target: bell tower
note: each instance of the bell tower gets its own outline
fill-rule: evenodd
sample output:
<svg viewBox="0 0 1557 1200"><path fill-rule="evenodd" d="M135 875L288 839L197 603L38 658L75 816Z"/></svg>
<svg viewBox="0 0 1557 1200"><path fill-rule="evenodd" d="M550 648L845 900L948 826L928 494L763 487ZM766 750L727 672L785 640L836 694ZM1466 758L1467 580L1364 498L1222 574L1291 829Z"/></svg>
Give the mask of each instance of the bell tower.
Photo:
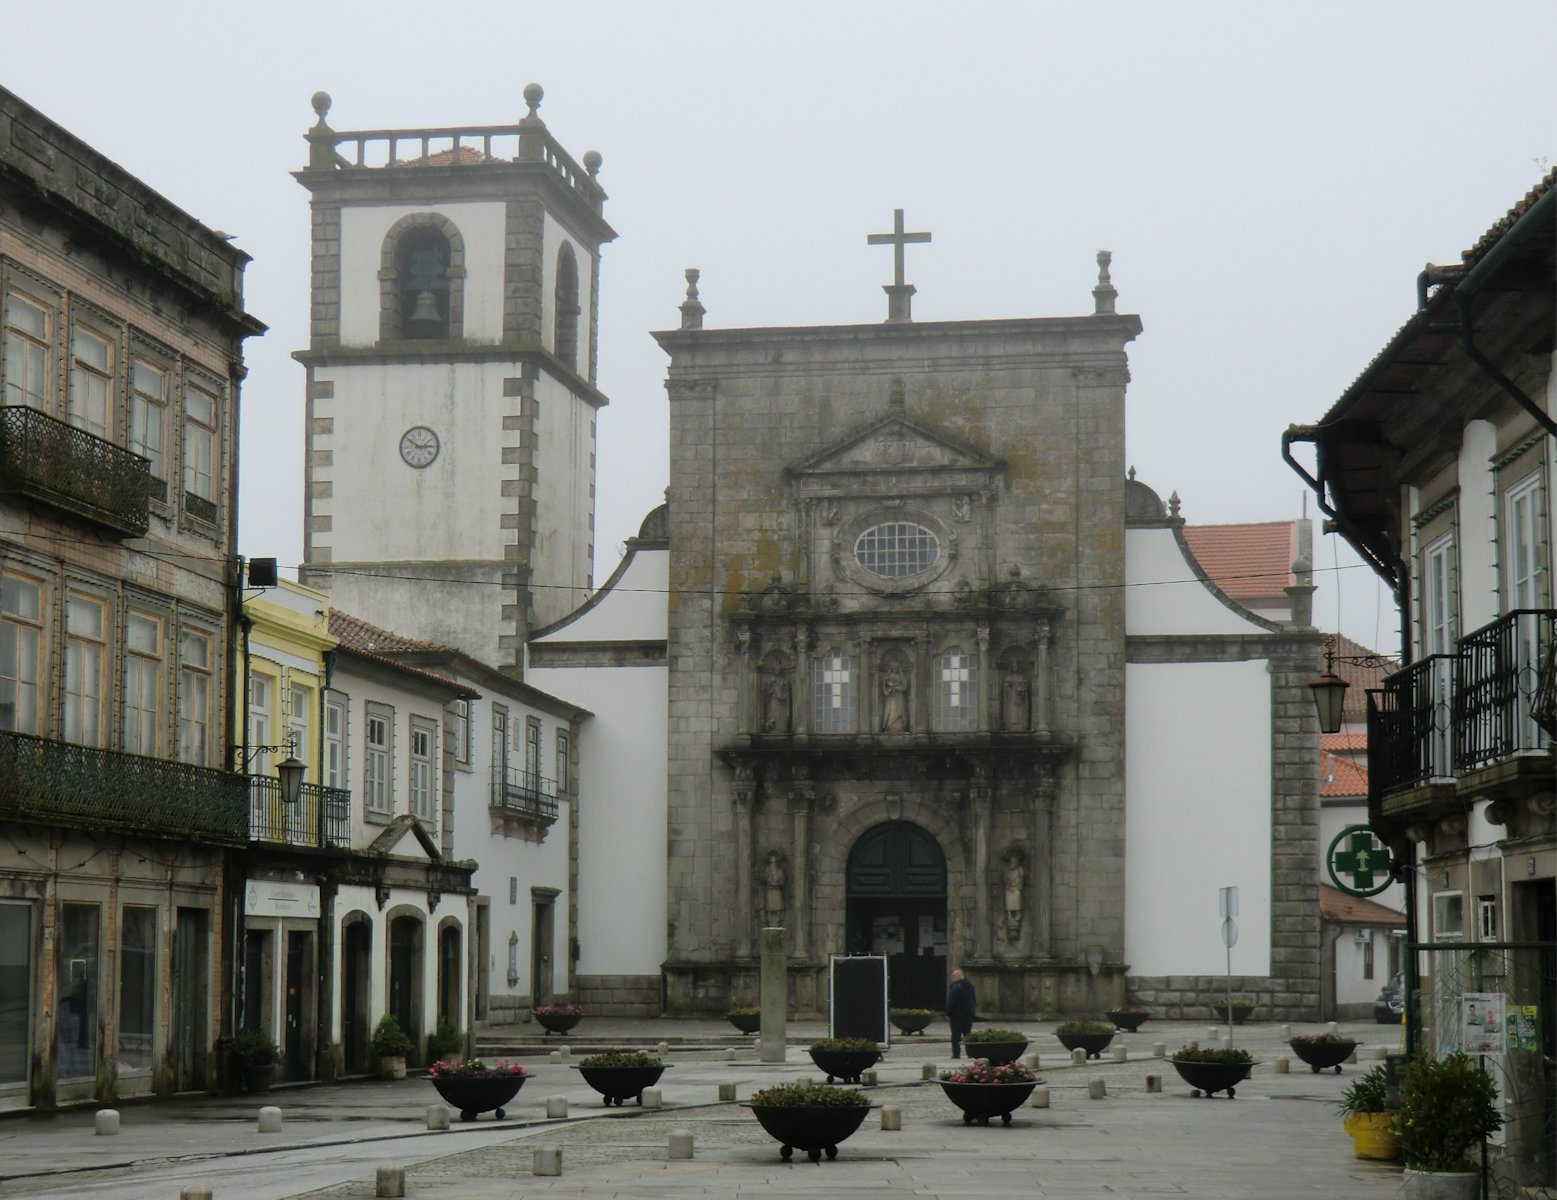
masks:
<svg viewBox="0 0 1557 1200"><path fill-rule="evenodd" d="M457 647L492 665L518 669L527 630L573 611L592 588L596 422L608 399L595 387L600 251L616 235L604 218L599 153L572 158L537 114L544 92L534 82L523 89L527 113L517 124L340 132L328 125L331 97L316 92L307 168L293 174L312 196L311 319L309 347L294 355L306 368L305 578L345 610L405 634Z"/></svg>

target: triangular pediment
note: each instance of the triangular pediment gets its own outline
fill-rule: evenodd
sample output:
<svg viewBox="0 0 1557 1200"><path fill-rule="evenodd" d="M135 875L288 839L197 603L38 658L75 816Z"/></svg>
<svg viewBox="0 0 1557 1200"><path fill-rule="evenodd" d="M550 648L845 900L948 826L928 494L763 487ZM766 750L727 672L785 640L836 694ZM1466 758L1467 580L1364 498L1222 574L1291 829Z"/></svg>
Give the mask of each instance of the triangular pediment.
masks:
<svg viewBox="0 0 1557 1200"><path fill-rule="evenodd" d="M1003 461L977 446L954 435L900 413L891 413L829 446L789 466L786 471L793 476L822 475L879 471L997 471L1004 467Z"/></svg>
<svg viewBox="0 0 1557 1200"><path fill-rule="evenodd" d="M416 818L408 814L401 814L393 819L374 840L369 847L370 851L401 858L409 858L432 862L442 862L442 856L424 825Z"/></svg>

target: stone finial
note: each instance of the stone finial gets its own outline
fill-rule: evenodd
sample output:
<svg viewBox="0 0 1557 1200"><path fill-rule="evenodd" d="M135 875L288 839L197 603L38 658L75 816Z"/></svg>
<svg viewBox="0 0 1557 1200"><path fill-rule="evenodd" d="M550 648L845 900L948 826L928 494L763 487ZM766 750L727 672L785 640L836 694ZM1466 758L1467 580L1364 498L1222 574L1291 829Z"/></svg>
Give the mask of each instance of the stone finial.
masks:
<svg viewBox="0 0 1557 1200"><path fill-rule="evenodd" d="M1110 275L1111 251L1105 249L1098 252L1096 259L1099 268L1098 281L1093 290L1095 305L1095 315L1113 315L1116 311L1115 305L1117 290L1112 284Z"/></svg>
<svg viewBox="0 0 1557 1200"><path fill-rule="evenodd" d="M310 103L318 118L319 126L326 126L326 119L333 102L329 93L322 90L313 93Z"/></svg>
<svg viewBox="0 0 1557 1200"><path fill-rule="evenodd" d="M589 175L593 178L597 178L603 162L603 156L596 150L587 150L583 156L582 162Z"/></svg>
<svg viewBox="0 0 1557 1200"><path fill-rule="evenodd" d="M889 385L889 408L894 411L902 411L906 408L905 385L902 377L893 377Z"/></svg>
<svg viewBox="0 0 1557 1200"><path fill-rule="evenodd" d="M1134 481L1137 475L1136 468L1132 465L1128 468L1127 475L1127 479L1130 481Z"/></svg>
<svg viewBox="0 0 1557 1200"><path fill-rule="evenodd" d="M1169 515L1173 518L1180 518L1181 499L1175 490L1170 496L1169 501Z"/></svg>
<svg viewBox="0 0 1557 1200"><path fill-rule="evenodd" d="M525 120L539 120L538 109L544 96L544 89L539 83L531 82L523 90L523 97L528 108Z"/></svg>
<svg viewBox="0 0 1557 1200"><path fill-rule="evenodd" d="M706 308L700 303L699 290L700 269L690 267L684 272L687 283L686 298L679 307L681 315L681 328L685 330L702 329Z"/></svg>
<svg viewBox="0 0 1557 1200"><path fill-rule="evenodd" d="M309 144L309 170L330 170L336 165L335 135L325 120L333 101L327 92L320 90L311 95L311 104L317 116L316 122L305 134Z"/></svg>

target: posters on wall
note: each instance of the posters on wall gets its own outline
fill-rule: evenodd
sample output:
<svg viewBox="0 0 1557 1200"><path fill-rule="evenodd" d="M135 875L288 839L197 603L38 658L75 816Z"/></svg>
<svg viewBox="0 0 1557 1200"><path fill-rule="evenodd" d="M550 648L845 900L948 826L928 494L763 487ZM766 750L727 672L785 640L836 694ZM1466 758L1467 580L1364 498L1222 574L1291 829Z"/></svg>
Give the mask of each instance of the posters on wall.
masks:
<svg viewBox="0 0 1557 1200"><path fill-rule="evenodd" d="M1468 1054L1502 1054L1506 1052L1507 1034L1505 997L1500 993L1468 992L1461 995L1460 1003L1461 1049Z"/></svg>

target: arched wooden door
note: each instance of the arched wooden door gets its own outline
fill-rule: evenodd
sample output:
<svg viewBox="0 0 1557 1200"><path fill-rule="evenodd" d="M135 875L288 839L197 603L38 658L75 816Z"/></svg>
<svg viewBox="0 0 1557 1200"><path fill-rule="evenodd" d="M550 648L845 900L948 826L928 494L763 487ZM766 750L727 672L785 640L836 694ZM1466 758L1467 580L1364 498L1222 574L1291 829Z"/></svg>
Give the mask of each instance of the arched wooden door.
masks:
<svg viewBox="0 0 1557 1200"><path fill-rule="evenodd" d="M847 872L847 946L850 951L883 954L888 958L890 1004L894 1007L923 1007L939 1011L944 1005L947 970L945 857L934 837L920 826L904 821L892 821L873 827L860 836L850 853Z"/></svg>

